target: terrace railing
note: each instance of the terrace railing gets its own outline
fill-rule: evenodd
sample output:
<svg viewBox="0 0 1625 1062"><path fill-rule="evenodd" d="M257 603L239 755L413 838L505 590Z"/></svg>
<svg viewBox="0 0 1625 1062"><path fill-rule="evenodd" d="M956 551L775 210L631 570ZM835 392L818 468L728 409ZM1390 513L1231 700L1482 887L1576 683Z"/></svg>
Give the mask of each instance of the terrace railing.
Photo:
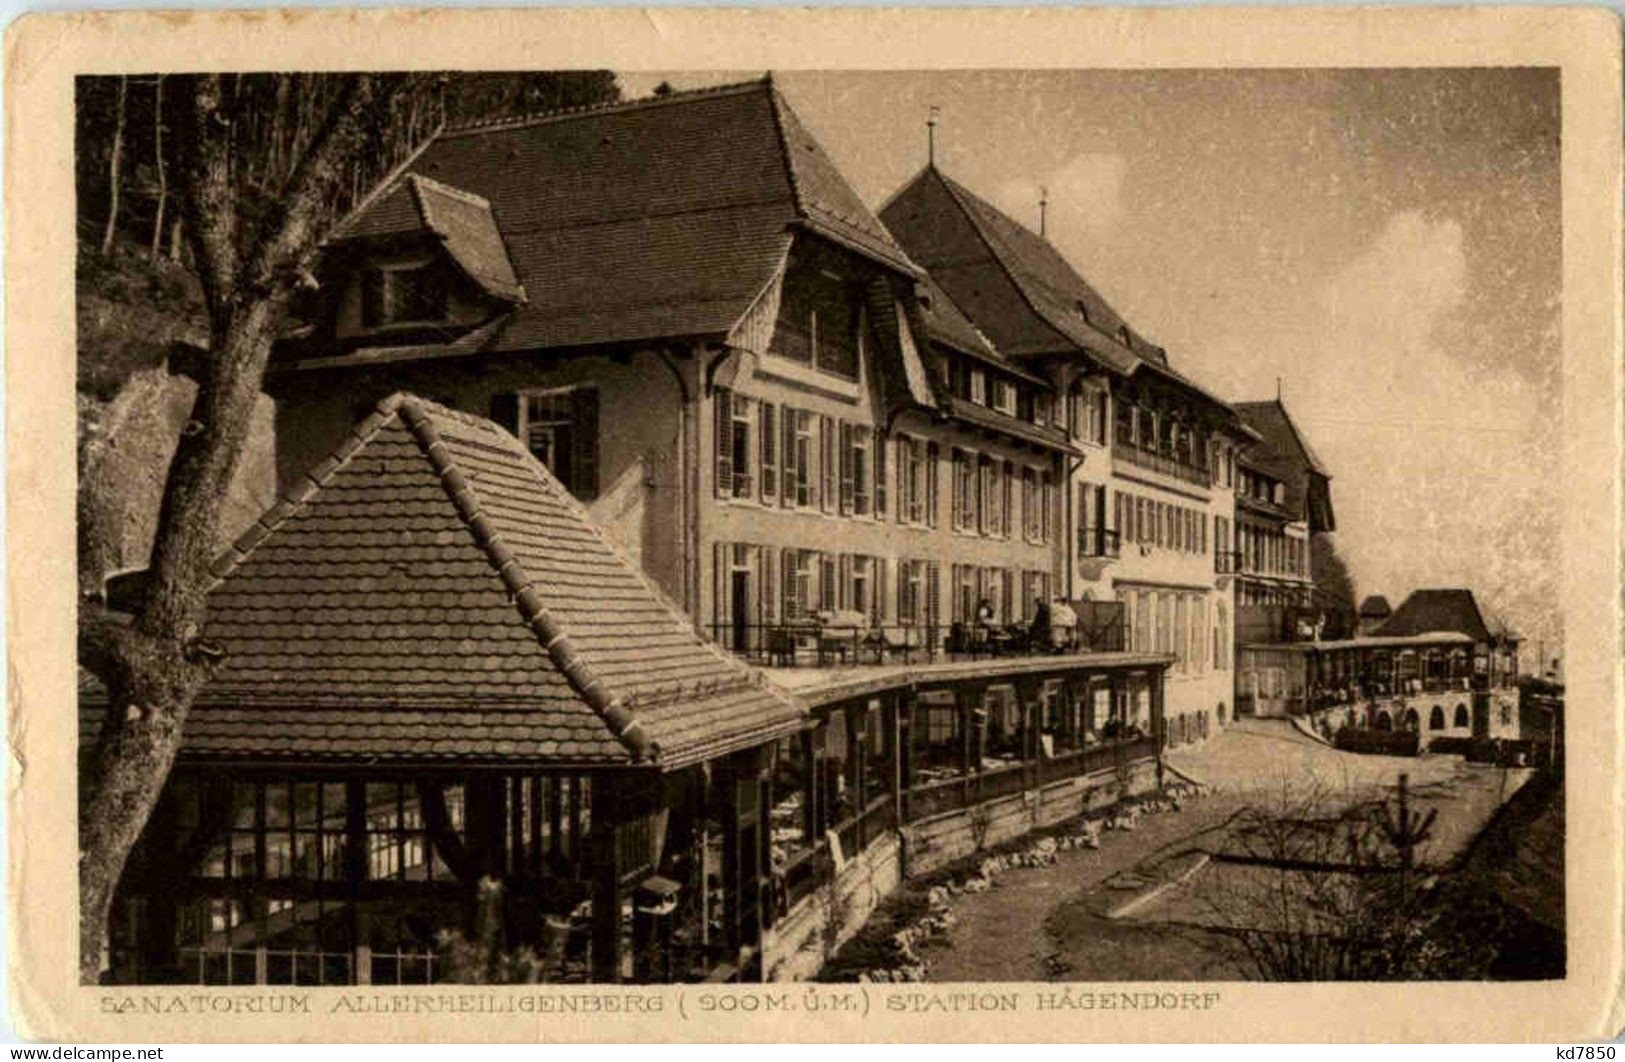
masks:
<svg viewBox="0 0 1625 1062"><path fill-rule="evenodd" d="M1101 602L1107 612L1086 608L1077 612L1077 625L1052 627L1047 638L1027 624L952 624L945 627L932 624L866 626L798 621L776 624L713 624L709 631L716 643L756 664L777 667L820 667L928 663L1079 652L1122 651L1124 644L1120 605Z"/></svg>
<svg viewBox="0 0 1625 1062"><path fill-rule="evenodd" d="M1113 447L1113 457L1134 465L1205 487L1212 487L1213 479L1211 470L1203 466L1183 462L1169 455L1144 449L1133 445L1125 445L1120 441Z"/></svg>

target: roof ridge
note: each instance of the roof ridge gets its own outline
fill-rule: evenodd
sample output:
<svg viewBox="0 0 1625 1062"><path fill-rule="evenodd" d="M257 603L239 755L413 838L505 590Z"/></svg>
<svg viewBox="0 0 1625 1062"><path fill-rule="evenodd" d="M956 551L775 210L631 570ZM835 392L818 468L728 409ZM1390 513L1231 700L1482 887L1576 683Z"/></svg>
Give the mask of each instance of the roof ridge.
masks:
<svg viewBox="0 0 1625 1062"><path fill-rule="evenodd" d="M811 219L804 193L800 186L780 107L787 105L779 91L772 83L770 74L767 82L769 102L780 159L784 167L786 178L798 216L805 222Z"/></svg>
<svg viewBox="0 0 1625 1062"><path fill-rule="evenodd" d="M437 137L463 136L531 126L598 114L615 113L688 101L698 98L726 96L771 86L771 75L762 78L716 86L704 86L634 99L543 110L520 115L472 120L444 127Z"/></svg>
<svg viewBox="0 0 1625 1062"><path fill-rule="evenodd" d="M480 506L473 486L448 452L433 417L443 415L463 425L489 432L496 426L402 391L383 400L392 403L426 456L462 520L498 574L519 613L553 663L575 691L637 762L658 760L659 749L621 699L611 694L543 603L529 574ZM502 441L511 438L498 429L494 432Z"/></svg>

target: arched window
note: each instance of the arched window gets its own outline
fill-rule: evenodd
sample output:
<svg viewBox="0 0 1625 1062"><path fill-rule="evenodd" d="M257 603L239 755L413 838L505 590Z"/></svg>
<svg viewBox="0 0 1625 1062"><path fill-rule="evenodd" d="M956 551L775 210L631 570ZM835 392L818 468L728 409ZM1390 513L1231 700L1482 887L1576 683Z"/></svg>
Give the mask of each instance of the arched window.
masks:
<svg viewBox="0 0 1625 1062"><path fill-rule="evenodd" d="M1376 729L1383 731L1391 731L1393 727L1391 716L1386 710L1379 712L1376 722Z"/></svg>
<svg viewBox="0 0 1625 1062"><path fill-rule="evenodd" d="M1435 705L1432 710L1430 716L1430 722L1429 726L1431 730L1441 730L1445 728L1445 715L1442 706Z"/></svg>
<svg viewBox="0 0 1625 1062"><path fill-rule="evenodd" d="M1456 706L1454 717L1454 726L1460 728L1465 728L1470 726L1470 719L1468 709L1465 703L1461 703Z"/></svg>
<svg viewBox="0 0 1625 1062"><path fill-rule="evenodd" d="M1403 720L1403 724L1406 731L1418 731L1420 724L1420 718L1416 709L1412 708L1406 710Z"/></svg>

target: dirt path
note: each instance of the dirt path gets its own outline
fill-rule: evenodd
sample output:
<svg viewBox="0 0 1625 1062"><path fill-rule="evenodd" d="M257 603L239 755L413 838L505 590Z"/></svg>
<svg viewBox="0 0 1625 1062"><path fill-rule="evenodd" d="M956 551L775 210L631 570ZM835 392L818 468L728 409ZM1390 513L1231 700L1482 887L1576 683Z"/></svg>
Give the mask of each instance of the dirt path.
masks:
<svg viewBox="0 0 1625 1062"><path fill-rule="evenodd" d="M1134 832L1105 832L1100 849L1061 852L1054 867L1013 869L998 877L989 892L959 896L953 906L959 925L925 950L931 982L1031 980L1053 980L1049 959L1058 950L1044 923L1059 909L1113 875L1128 870L1159 852L1171 852L1200 842L1203 835L1222 825L1248 802L1242 797L1220 794L1194 801L1181 813L1147 817Z"/></svg>
<svg viewBox="0 0 1625 1062"><path fill-rule="evenodd" d="M1458 757L1396 758L1343 754L1274 721L1248 720L1202 746L1169 755L1169 763L1194 779L1217 786L1217 791L1187 805L1183 812L1146 817L1135 832L1105 832L1100 849L1062 852L1053 867L1013 869L997 877L989 892L957 896L953 906L959 924L922 950L932 982L982 981L1236 979L1247 976L1246 966L1222 937L1209 930L1177 921L1159 921L1155 911L1131 919L1109 920L1083 898L1115 875L1141 873L1170 856L1191 849L1212 849L1229 820L1246 808L1280 801L1283 785L1319 785L1342 800L1369 799L1391 789L1402 771L1410 776L1417 806L1436 807L1440 816L1433 854L1445 857L1462 848L1523 779L1464 765ZM1199 876L1187 889L1203 887Z"/></svg>

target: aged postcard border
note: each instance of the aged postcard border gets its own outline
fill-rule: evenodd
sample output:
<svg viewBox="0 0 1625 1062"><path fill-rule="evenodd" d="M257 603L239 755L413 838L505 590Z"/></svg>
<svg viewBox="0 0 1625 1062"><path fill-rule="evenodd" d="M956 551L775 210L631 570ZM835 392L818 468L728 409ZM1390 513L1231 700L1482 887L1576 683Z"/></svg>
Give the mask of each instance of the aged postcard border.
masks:
<svg viewBox="0 0 1625 1062"><path fill-rule="evenodd" d="M14 1017L29 1036L85 1040L925 1040L1556 1040L1599 1036L1618 1025L1622 876L1619 704L1620 52L1616 17L1597 9L1391 9L612 11L139 14L25 17L6 35L7 87L9 561L10 917ZM1039 1012L1040 985L726 988L559 987L392 990L382 1002L363 990L143 989L81 987L75 977L73 554L74 487L72 78L75 74L176 69L350 69L360 56L372 68L796 69L817 56L820 68L1454 66L1558 66L1562 73L1564 436L1564 596L1569 686L1568 914L1570 975L1564 982L1485 984L1108 986L1176 997L1175 1004L1131 1012L1101 1005ZM914 1013L909 993L970 999L959 1009ZM395 1013L393 999L432 997L441 1013ZM982 1010L975 1001L996 992L1017 1000L1017 1013Z"/></svg>

